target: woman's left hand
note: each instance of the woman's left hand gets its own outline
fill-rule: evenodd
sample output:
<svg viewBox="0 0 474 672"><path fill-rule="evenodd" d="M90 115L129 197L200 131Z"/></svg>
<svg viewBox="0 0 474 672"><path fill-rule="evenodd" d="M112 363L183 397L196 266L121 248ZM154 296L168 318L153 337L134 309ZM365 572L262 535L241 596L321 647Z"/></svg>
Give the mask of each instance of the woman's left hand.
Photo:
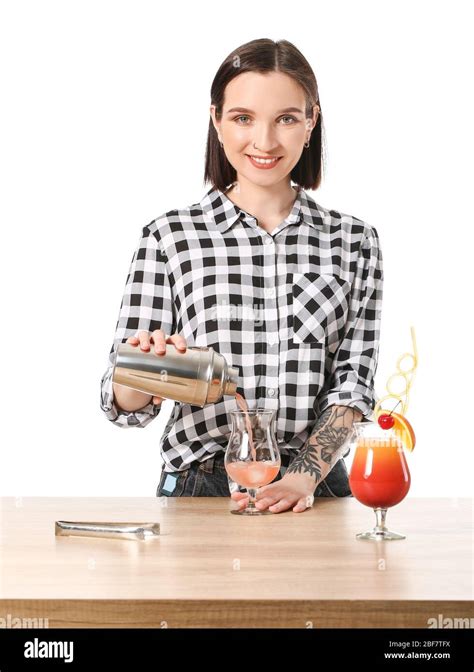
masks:
<svg viewBox="0 0 474 672"><path fill-rule="evenodd" d="M292 508L293 512L302 512L312 507L314 500L314 493L316 486L314 478L308 474L302 473L286 473L281 479L258 489L256 500L256 508L262 510L268 509L274 513L279 513ZM239 509L247 507L249 497L247 493L235 492L231 494L231 499L239 504Z"/></svg>

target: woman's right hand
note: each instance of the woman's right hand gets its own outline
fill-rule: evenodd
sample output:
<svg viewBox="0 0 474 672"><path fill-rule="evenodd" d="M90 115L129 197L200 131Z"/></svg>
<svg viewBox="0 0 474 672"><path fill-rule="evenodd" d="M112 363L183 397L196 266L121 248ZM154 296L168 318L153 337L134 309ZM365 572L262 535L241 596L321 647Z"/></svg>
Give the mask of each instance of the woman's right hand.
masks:
<svg viewBox="0 0 474 672"><path fill-rule="evenodd" d="M187 345L185 339L178 334L174 334L167 337L163 330L156 330L152 332L146 331L140 331L137 336L132 336L125 342L135 347L140 346L141 350L148 351L150 348L153 342L155 353L159 355L164 355L166 351L165 345L168 343L174 344L178 352L185 352ZM163 398L157 396L153 396L152 403L159 405L163 400Z"/></svg>

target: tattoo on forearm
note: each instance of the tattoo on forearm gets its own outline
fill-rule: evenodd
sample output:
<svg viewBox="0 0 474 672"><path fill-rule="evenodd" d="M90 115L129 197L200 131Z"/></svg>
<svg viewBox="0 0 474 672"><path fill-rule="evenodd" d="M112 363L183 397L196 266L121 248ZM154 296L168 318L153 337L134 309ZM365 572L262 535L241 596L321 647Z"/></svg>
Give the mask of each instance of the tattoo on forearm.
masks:
<svg viewBox="0 0 474 672"><path fill-rule="evenodd" d="M287 473L308 473L315 478L316 482L321 481L321 467L316 453L312 450L302 449L296 457L291 463L287 469Z"/></svg>
<svg viewBox="0 0 474 672"><path fill-rule="evenodd" d="M326 464L330 464L336 451L345 443L350 432L350 427L346 426L344 415L350 415L351 425L353 418L353 409L346 407L340 407L336 406L334 413L326 424L317 435L317 442L321 447L321 457Z"/></svg>
<svg viewBox="0 0 474 672"><path fill-rule="evenodd" d="M321 478L321 465L318 458L330 465L333 461L335 455L345 443L351 430L353 422L360 420L362 415L358 410L350 407L334 405L330 407L323 412L316 423L307 444L288 467L288 473L305 472L313 476L318 483Z"/></svg>
<svg viewBox="0 0 474 672"><path fill-rule="evenodd" d="M286 473L300 473L305 472L315 477L318 483L321 478L321 469L318 457L315 451L307 448L303 448L289 466ZM321 414L316 423L312 433L312 437L319 430L322 428L332 415L332 408L328 408Z"/></svg>

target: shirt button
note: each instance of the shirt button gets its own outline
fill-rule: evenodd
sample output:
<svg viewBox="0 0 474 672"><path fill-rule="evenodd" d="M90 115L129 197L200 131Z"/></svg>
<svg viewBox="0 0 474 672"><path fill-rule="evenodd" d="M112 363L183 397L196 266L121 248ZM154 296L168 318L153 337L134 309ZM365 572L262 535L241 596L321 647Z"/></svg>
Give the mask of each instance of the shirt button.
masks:
<svg viewBox="0 0 474 672"><path fill-rule="evenodd" d="M265 243L268 245L273 243L273 238L269 237L268 236L265 240Z"/></svg>
<svg viewBox="0 0 474 672"><path fill-rule="evenodd" d="M267 288L266 291L266 296L270 298L273 298L275 295L275 288Z"/></svg>
<svg viewBox="0 0 474 672"><path fill-rule="evenodd" d="M273 397L275 394L275 389L271 388L269 389L268 390L268 396Z"/></svg>

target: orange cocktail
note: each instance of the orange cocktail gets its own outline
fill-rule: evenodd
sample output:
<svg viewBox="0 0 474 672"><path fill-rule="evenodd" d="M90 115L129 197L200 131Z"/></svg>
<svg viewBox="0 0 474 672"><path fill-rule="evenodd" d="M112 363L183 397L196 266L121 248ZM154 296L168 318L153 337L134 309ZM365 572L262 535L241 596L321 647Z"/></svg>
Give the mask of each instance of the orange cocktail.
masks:
<svg viewBox="0 0 474 672"><path fill-rule="evenodd" d="M401 443L393 438L381 439L360 438L356 444L356 450L350 476L350 487L355 498L362 503L373 508L386 508L394 506L404 499L409 490L411 481L409 469Z"/></svg>
<svg viewBox="0 0 474 672"><path fill-rule="evenodd" d="M404 445L405 433L401 433L397 427L385 429L376 422L360 422L353 425L352 446L355 450L349 478L349 483L354 497L363 504L374 509L376 516L376 525L372 531L355 535L360 539L381 540L402 539L406 537L386 529L385 520L387 509L396 505L404 499L410 488L410 474L404 451Z"/></svg>
<svg viewBox="0 0 474 672"><path fill-rule="evenodd" d="M397 372L388 379L386 387L387 395L378 399L374 409L374 421L354 423L351 445L355 450L349 481L353 496L364 504L373 508L376 515L376 525L372 531L355 535L360 539L381 540L404 539L404 536L388 530L385 525L387 509L396 505L403 500L409 491L411 479L404 451L412 452L415 446L416 440L413 428L406 416L409 392L418 363L418 357L414 326L411 330L413 349L413 354L405 353L397 360ZM397 404L390 412L381 406L388 399L396 400ZM393 389L396 379L404 381L405 389L397 392ZM409 367L401 364L409 359ZM400 412L394 411L401 404Z"/></svg>

